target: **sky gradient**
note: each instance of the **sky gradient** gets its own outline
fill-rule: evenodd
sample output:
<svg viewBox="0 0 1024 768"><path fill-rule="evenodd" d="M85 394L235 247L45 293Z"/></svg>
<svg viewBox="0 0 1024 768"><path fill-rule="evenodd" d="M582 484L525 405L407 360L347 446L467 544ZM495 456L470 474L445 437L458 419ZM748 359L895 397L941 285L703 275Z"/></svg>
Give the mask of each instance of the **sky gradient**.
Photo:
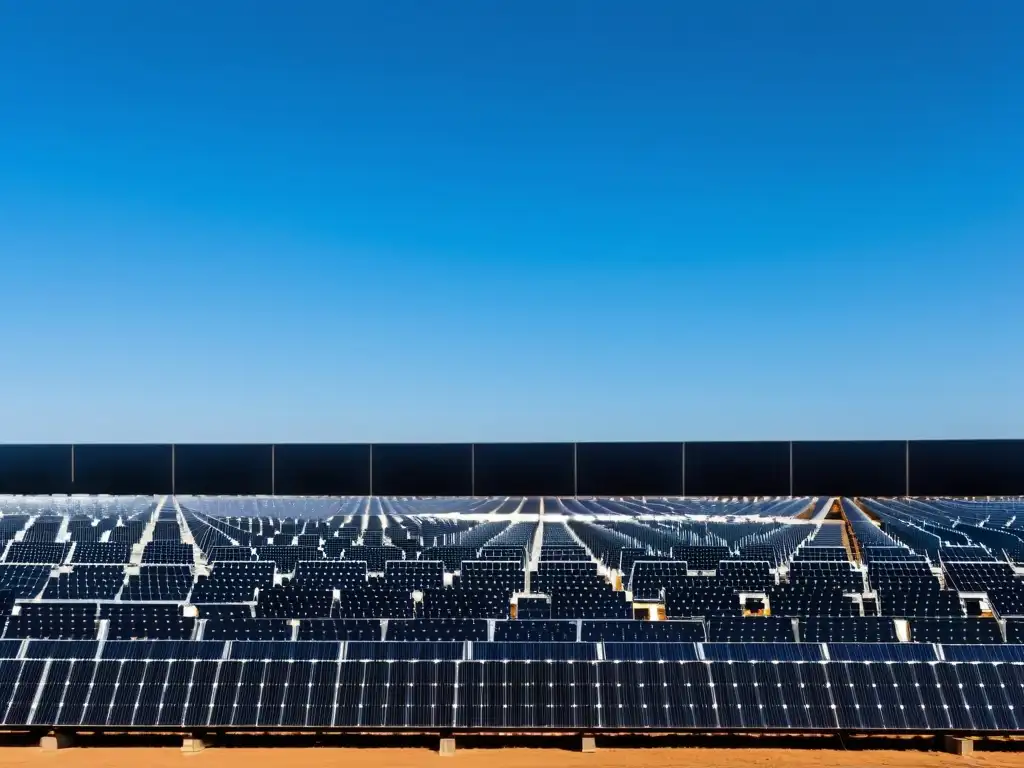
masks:
<svg viewBox="0 0 1024 768"><path fill-rule="evenodd" d="M190 442L819 439L1014 437L1024 435L1024 8L1020 1L866 3L698 4L677 2L298 2L81 2L0 2L0 442Z"/></svg>

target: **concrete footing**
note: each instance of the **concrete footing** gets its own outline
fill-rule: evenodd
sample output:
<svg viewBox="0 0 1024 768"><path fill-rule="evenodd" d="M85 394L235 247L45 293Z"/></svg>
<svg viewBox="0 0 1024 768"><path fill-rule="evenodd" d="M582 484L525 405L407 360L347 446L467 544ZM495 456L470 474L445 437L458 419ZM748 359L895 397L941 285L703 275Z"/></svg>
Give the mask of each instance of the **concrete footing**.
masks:
<svg viewBox="0 0 1024 768"><path fill-rule="evenodd" d="M973 754L973 740L951 736L943 736L942 743L942 747L943 751L951 754L962 756L969 756Z"/></svg>
<svg viewBox="0 0 1024 768"><path fill-rule="evenodd" d="M455 754L456 750L455 738L441 738L439 742L439 754L443 756L451 756Z"/></svg>
<svg viewBox="0 0 1024 768"><path fill-rule="evenodd" d="M41 738L39 746L44 750L51 751L69 748L75 744L70 734L62 733L58 733L45 736Z"/></svg>
<svg viewBox="0 0 1024 768"><path fill-rule="evenodd" d="M589 736L583 736L581 740L581 751L584 753L591 753L596 752L596 741L595 737Z"/></svg>
<svg viewBox="0 0 1024 768"><path fill-rule="evenodd" d="M183 753L197 753L206 749L207 745L204 740L197 738L184 738L182 742L181 751Z"/></svg>

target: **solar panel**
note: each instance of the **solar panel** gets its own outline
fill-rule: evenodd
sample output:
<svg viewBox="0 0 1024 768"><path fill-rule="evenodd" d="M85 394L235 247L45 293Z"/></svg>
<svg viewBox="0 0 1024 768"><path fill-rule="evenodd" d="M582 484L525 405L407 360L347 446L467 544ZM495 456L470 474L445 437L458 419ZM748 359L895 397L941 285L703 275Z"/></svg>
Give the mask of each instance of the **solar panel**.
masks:
<svg viewBox="0 0 1024 768"><path fill-rule="evenodd" d="M168 705L168 716L173 707L169 699L169 694L174 689L169 683L171 676L171 670L183 662L159 661L143 662L143 670L139 685L141 693L136 702L135 707L131 715L131 725L138 727L155 727L159 721L164 703Z"/></svg>
<svg viewBox="0 0 1024 768"><path fill-rule="evenodd" d="M895 643L831 643L827 645L830 659L838 661L912 662L925 662L938 660L935 647L931 644Z"/></svg>
<svg viewBox="0 0 1024 768"><path fill-rule="evenodd" d="M340 659L342 651L339 643L315 641L303 642L277 641L233 641L230 647L230 658L234 660L276 660L287 661L292 660L309 661L316 660L331 661Z"/></svg>
<svg viewBox="0 0 1024 768"><path fill-rule="evenodd" d="M878 729L884 727L886 713L884 709L883 694L871 674L873 665L867 664L852 663L829 665L829 678L834 694L838 721L841 728L858 731Z"/></svg>
<svg viewBox="0 0 1024 768"><path fill-rule="evenodd" d="M11 726L28 724L31 712L31 708L45 668L45 662L37 660L4 660L0 664L0 705L6 704L3 721L4 725Z"/></svg>
<svg viewBox="0 0 1024 768"><path fill-rule="evenodd" d="M639 643L605 642L603 646L605 659L611 660L632 661L695 661L699 659L697 643Z"/></svg>
<svg viewBox="0 0 1024 768"><path fill-rule="evenodd" d="M95 662L86 660L71 661L62 685L59 678L48 678L48 686L51 679L54 684L54 699L58 704L52 720L44 720L37 716L34 721L38 723L49 722L62 726L77 726L82 723L83 715L89 697L97 666Z"/></svg>
<svg viewBox="0 0 1024 768"><path fill-rule="evenodd" d="M9 659L17 657L22 645L22 640L0 640L0 659Z"/></svg>
<svg viewBox="0 0 1024 768"><path fill-rule="evenodd" d="M476 660L543 661L547 660L558 661L592 661L599 659L597 643L555 642L528 643L524 642L477 642L472 644L472 658Z"/></svg>
<svg viewBox="0 0 1024 768"><path fill-rule="evenodd" d="M816 643L767 643L703 643L701 647L704 658L713 661L742 661L746 662L759 661L824 661L822 646Z"/></svg>
<svg viewBox="0 0 1024 768"><path fill-rule="evenodd" d="M943 658L948 661L959 662L993 662L1024 663L1024 646L1013 644L1001 644L999 645L942 645Z"/></svg>
<svg viewBox="0 0 1024 768"><path fill-rule="evenodd" d="M81 640L29 640L25 648L24 657L31 659L92 659L96 657L99 646L98 641Z"/></svg>
<svg viewBox="0 0 1024 768"><path fill-rule="evenodd" d="M425 642L417 643L395 642L374 642L354 641L346 644L345 655L346 660L359 661L363 660L398 661L423 660L427 661L438 660L455 660L463 658L465 645L460 642Z"/></svg>
<svg viewBox="0 0 1024 768"><path fill-rule="evenodd" d="M102 647L101 658L108 659L171 660L214 660L222 658L225 646L224 642L211 640L195 641L149 640L131 640L129 641L106 641Z"/></svg>

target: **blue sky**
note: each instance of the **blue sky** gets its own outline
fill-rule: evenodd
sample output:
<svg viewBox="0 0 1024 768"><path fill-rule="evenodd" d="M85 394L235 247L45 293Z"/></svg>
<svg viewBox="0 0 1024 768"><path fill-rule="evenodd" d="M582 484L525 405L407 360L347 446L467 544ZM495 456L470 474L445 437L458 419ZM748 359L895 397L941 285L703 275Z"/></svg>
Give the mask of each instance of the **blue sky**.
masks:
<svg viewBox="0 0 1024 768"><path fill-rule="evenodd" d="M1019 2L715 3L647 2L298 2L0 2L0 437L2 441L430 441L998 437L1024 435L1024 6Z"/></svg>

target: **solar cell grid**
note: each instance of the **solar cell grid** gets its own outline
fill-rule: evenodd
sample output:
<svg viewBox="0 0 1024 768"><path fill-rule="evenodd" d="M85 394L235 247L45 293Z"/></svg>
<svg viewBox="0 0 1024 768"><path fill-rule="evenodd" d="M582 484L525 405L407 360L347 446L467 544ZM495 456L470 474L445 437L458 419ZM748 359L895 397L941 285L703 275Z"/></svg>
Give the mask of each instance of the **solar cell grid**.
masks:
<svg viewBox="0 0 1024 768"><path fill-rule="evenodd" d="M482 589L462 588L461 586L425 591L422 597L422 615L426 618L467 618L500 619L509 618L511 590L503 589L496 591Z"/></svg>
<svg viewBox="0 0 1024 768"><path fill-rule="evenodd" d="M807 642L897 642L896 626L892 619L883 617L849 616L847 617L802 617L799 621L800 640Z"/></svg>
<svg viewBox="0 0 1024 768"><path fill-rule="evenodd" d="M885 616L902 617L960 617L965 615L965 610L958 593L953 590L940 590L933 587L934 579L929 578L923 585L902 583L879 588L880 606L880 613Z"/></svg>
<svg viewBox="0 0 1024 768"><path fill-rule="evenodd" d="M525 589L525 574L521 565L518 561L488 561L464 560L459 564L460 576L460 584L468 589L491 590L501 589L509 594Z"/></svg>
<svg viewBox="0 0 1024 768"><path fill-rule="evenodd" d="M405 559L405 553L401 548L390 546L351 545L345 549L343 555L344 559L350 561L360 561L365 562L368 571L376 573L384 572L387 561Z"/></svg>
<svg viewBox="0 0 1024 768"><path fill-rule="evenodd" d="M385 564L385 582L391 589L406 589L411 590L439 589L444 587L444 564L439 561L390 561Z"/></svg>
<svg viewBox="0 0 1024 768"><path fill-rule="evenodd" d="M516 618L524 620L544 620L552 618L551 609L552 611L551 600L549 596L521 596L517 599L516 608Z"/></svg>
<svg viewBox="0 0 1024 768"><path fill-rule="evenodd" d="M917 618L909 621L911 638L914 642L958 644L956 643L1000 643L1003 639L999 626L994 619L974 618L949 618L937 619Z"/></svg>
<svg viewBox="0 0 1024 768"><path fill-rule="evenodd" d="M256 547L256 556L259 561L273 561L277 571L281 573L294 573L299 561L314 561L322 558L322 553L316 547L286 546L273 546Z"/></svg>
<svg viewBox="0 0 1024 768"><path fill-rule="evenodd" d="M303 620L299 623L299 640L381 640L381 621L373 620L345 619Z"/></svg>
<svg viewBox="0 0 1024 768"><path fill-rule="evenodd" d="M657 600L661 597L663 590L670 587L683 586L687 583L688 575L688 567L685 562L677 561L659 561L639 560L633 563L633 572L630 579L630 584L635 600Z"/></svg>
<svg viewBox="0 0 1024 768"><path fill-rule="evenodd" d="M762 616L764 617L744 617L740 618L726 617L713 619L708 622L708 639L714 642L743 643L758 642L792 642L796 640L793 622L789 617Z"/></svg>
<svg viewBox="0 0 1024 768"><path fill-rule="evenodd" d="M43 564L55 565L64 562L72 545L61 543L53 543L52 537L48 543L31 543L27 541L13 541L9 543L4 560L8 563Z"/></svg>
<svg viewBox="0 0 1024 768"><path fill-rule="evenodd" d="M195 557L193 547L187 544L169 541L152 541L144 547L142 562L156 564L192 564Z"/></svg>
<svg viewBox="0 0 1024 768"><path fill-rule="evenodd" d="M207 619L202 630L204 639L215 640L291 640L293 633L293 628L287 620L271 618L226 618L222 619Z"/></svg>
<svg viewBox="0 0 1024 768"><path fill-rule="evenodd" d="M984 591L992 587L1012 587L1023 583L1017 576L1012 566L1008 563L956 562L943 562L943 568L948 585L958 590L971 592Z"/></svg>
<svg viewBox="0 0 1024 768"><path fill-rule="evenodd" d="M124 567L119 565L77 565L69 572L62 572L48 580L43 592L43 598L53 600L66 600L113 599L120 592L125 580Z"/></svg>
<svg viewBox="0 0 1024 768"><path fill-rule="evenodd" d="M101 563L122 564L128 563L131 553L131 545L124 543L85 543L80 541L75 544L71 559L71 563L97 564Z"/></svg>
<svg viewBox="0 0 1024 768"><path fill-rule="evenodd" d="M32 598L38 596L46 585L50 575L50 567L33 565L0 565L0 589L11 593L17 598Z"/></svg>
<svg viewBox="0 0 1024 768"><path fill-rule="evenodd" d="M478 619L425 619L393 620L388 622L387 633L387 640L427 642L446 641L486 641L488 633L487 621Z"/></svg>

